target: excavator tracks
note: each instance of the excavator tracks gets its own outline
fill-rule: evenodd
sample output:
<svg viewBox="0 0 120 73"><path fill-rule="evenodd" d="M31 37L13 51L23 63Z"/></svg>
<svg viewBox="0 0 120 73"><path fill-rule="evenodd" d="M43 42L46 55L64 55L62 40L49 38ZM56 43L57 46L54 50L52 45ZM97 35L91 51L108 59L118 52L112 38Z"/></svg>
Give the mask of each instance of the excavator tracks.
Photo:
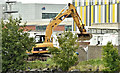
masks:
<svg viewBox="0 0 120 73"><path fill-rule="evenodd" d="M27 60L28 61L36 61L34 60L46 61L48 57L49 59L50 55L51 54L29 54Z"/></svg>

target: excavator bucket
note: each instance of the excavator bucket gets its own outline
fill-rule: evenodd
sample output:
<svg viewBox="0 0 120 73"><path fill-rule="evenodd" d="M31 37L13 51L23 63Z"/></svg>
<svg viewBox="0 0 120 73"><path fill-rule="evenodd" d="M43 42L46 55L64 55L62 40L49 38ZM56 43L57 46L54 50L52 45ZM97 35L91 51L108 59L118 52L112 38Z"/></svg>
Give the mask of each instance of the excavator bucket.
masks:
<svg viewBox="0 0 120 73"><path fill-rule="evenodd" d="M80 41L89 40L92 38L92 34L88 33L84 33L80 34L82 33L78 34L80 33L76 34L78 35L78 41L82 40Z"/></svg>

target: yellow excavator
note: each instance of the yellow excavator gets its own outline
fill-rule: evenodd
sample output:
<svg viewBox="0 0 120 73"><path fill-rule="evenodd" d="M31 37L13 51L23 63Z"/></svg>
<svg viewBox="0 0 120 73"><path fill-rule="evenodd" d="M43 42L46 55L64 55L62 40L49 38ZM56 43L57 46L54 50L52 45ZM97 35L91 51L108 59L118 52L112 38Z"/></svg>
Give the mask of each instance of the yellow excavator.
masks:
<svg viewBox="0 0 120 73"><path fill-rule="evenodd" d="M62 9L60 13L52 20L51 21L48 25L46 29L46 33L44 37L43 35L43 37L45 41L42 43L35 44L37 45L31 49L33 50L31 50L31 55L30 55L29 56L30 60L31 58L30 57L32 57L32 60L36 59L36 57L35 57L36 55L38 60L40 58L41 61L41 56L43 61L44 57L47 57L42 55L43 54L48 53L48 51L47 47L53 47L52 39L53 40L51 37L53 30L54 28L55 30L56 26L58 26L64 19L69 17L73 17L73 19L77 26L80 32L78 35L79 40L90 40L92 38L92 34L89 34L87 33L85 27L84 29L84 24L83 24L81 19L77 12L75 7L73 6L75 5L73 5L69 3L68 2L68 6L66 8ZM29 54L30 52L26 52ZM40 39L41 41L41 36ZM34 54L34 58L33 56Z"/></svg>

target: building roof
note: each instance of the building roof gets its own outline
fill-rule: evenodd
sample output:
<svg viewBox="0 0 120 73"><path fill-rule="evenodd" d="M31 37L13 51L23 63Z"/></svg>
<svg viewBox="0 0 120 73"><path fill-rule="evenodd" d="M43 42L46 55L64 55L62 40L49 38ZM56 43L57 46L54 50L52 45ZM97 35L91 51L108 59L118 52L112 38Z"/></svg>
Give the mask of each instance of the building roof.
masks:
<svg viewBox="0 0 120 73"><path fill-rule="evenodd" d="M102 29L120 29L120 23L94 23L96 24L91 24L93 25L87 28L93 29L91 28Z"/></svg>
<svg viewBox="0 0 120 73"><path fill-rule="evenodd" d="M48 22L48 20L46 21L40 20L42 21L26 21L28 22L24 21L19 25L24 25L25 22L26 24L27 25L48 25L50 23L50 19ZM67 20L62 22L58 25L72 25L72 20L67 21L69 20Z"/></svg>

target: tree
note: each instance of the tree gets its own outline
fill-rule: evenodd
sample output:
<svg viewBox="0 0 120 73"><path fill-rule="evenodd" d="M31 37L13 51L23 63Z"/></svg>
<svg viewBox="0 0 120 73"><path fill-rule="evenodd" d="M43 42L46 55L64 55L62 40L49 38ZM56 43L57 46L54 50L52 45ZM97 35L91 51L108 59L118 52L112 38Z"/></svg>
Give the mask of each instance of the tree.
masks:
<svg viewBox="0 0 120 73"><path fill-rule="evenodd" d="M75 53L77 48L78 50L78 46L76 44L77 36L72 34L69 30L69 32L65 32L63 33L59 36L57 36L57 37L59 44L60 48L52 47L54 48L49 48L49 50L53 56L52 60L53 58L53 60L59 67L60 68L64 71L67 71L69 68L70 67L74 65L78 60L78 58L76 54Z"/></svg>
<svg viewBox="0 0 120 73"><path fill-rule="evenodd" d="M110 42L108 42L106 46L103 46L102 53L103 56L102 57L103 63L104 61L104 66L106 67L105 71L118 71L120 68L120 64L119 66L120 62L120 57L118 53L118 49L113 47L112 43Z"/></svg>
<svg viewBox="0 0 120 73"><path fill-rule="evenodd" d="M2 25L0 23L0 72L2 72ZM1 21L0 20L0 22L1 22Z"/></svg>
<svg viewBox="0 0 120 73"><path fill-rule="evenodd" d="M6 72L10 70L14 71L21 70L25 70L27 61L26 60L27 57L26 50L31 49L35 43L34 42L34 38L29 38L29 34L26 32L22 32L26 29L24 29L25 25L20 28L20 27L19 23L20 24L22 19L20 17L19 19L17 18L14 19L12 17L8 18L8 22L7 20L6 22L2 20L1 22L2 26L2 66L3 72Z"/></svg>

